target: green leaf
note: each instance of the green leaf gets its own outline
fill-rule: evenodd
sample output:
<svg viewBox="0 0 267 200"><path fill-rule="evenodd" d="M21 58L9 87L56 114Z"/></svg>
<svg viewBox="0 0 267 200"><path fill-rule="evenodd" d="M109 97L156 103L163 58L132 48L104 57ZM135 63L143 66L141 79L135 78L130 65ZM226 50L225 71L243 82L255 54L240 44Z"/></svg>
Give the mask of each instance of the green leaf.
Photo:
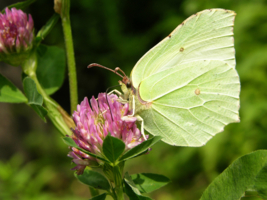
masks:
<svg viewBox="0 0 267 200"><path fill-rule="evenodd" d="M38 65L36 73L39 81L43 88L49 96L55 92L60 88L63 83L65 74L65 53L63 49L57 47L51 46L40 45L37 49L38 63Z"/></svg>
<svg viewBox="0 0 267 200"><path fill-rule="evenodd" d="M79 148L78 146L72 138L68 137L63 137L65 138L62 138L65 144L67 144L67 145L72 147Z"/></svg>
<svg viewBox="0 0 267 200"><path fill-rule="evenodd" d="M254 187L255 186L261 192L260 187L265 188L267 180L266 178L267 156L267 150L260 150L243 156L234 161L229 167L214 180L204 192L200 200L223 200L228 199L235 200L239 200L245 192L245 191Z"/></svg>
<svg viewBox="0 0 267 200"><path fill-rule="evenodd" d="M124 180L125 186L125 192L128 196L130 200L151 200L151 198L147 197L141 195L140 192L134 183L131 179L131 178L128 174L126 171Z"/></svg>
<svg viewBox="0 0 267 200"><path fill-rule="evenodd" d="M115 163L115 162L121 155L124 151L125 149L125 145L123 141L117 138L113 137L109 135L107 135L103 142L103 152L106 157L107 157L110 162Z"/></svg>
<svg viewBox="0 0 267 200"><path fill-rule="evenodd" d="M151 198L144 196L135 194L132 190L132 189L129 185L125 184L125 192L129 198L129 200L152 200Z"/></svg>
<svg viewBox="0 0 267 200"><path fill-rule="evenodd" d="M19 9L23 9L27 7L31 4L35 2L37 0L27 0L25 1L13 4L7 7L9 8L9 9L14 7L15 8ZM3 9L2 12L3 13L6 11Z"/></svg>
<svg viewBox="0 0 267 200"><path fill-rule="evenodd" d="M96 196L88 200L105 200L107 193L103 193L103 194Z"/></svg>
<svg viewBox="0 0 267 200"><path fill-rule="evenodd" d="M131 149L123 155L120 159L120 161L124 161L128 159L132 158L144 152L145 151L157 142L161 140L163 138L159 136L154 136L156 137L152 137L152 138L145 141L135 147Z"/></svg>
<svg viewBox="0 0 267 200"><path fill-rule="evenodd" d="M77 175L75 172L75 177L79 179L78 180L85 184L97 189L109 190L110 189L110 185L108 180L101 174L95 171L89 170L90 169L85 169L82 175Z"/></svg>
<svg viewBox="0 0 267 200"><path fill-rule="evenodd" d="M25 77L23 81L23 85L25 94L28 99L28 103L35 111L44 121L46 121L45 116L47 115L47 111L43 106L42 108L43 101L43 97L39 93L37 90L35 82L30 78L29 77Z"/></svg>
<svg viewBox="0 0 267 200"><path fill-rule="evenodd" d="M170 182L170 179L162 175L149 173L142 173L138 174L135 174L131 175L131 178L141 193L148 193L160 188L164 186Z"/></svg>
<svg viewBox="0 0 267 200"><path fill-rule="evenodd" d="M109 163L109 161L99 156L94 154L79 147L72 138L68 137L63 137L65 138L62 138L65 144L67 144L69 146L74 147L83 152L91 156L104 161Z"/></svg>
<svg viewBox="0 0 267 200"><path fill-rule="evenodd" d="M32 104L41 105L43 104L43 98L41 94L39 94L39 92L37 90L35 82L29 77L26 77L23 81L23 85L26 97L28 98L28 104Z"/></svg>
<svg viewBox="0 0 267 200"><path fill-rule="evenodd" d="M39 105L29 104L31 108L33 108L36 113L42 118L42 120L46 122L45 116L47 115L47 111L44 107Z"/></svg>
<svg viewBox="0 0 267 200"><path fill-rule="evenodd" d="M59 15L55 13L54 14L47 22L39 31L36 37L35 36L35 41L36 45L40 45L39 44L50 32L53 28L57 22L59 18Z"/></svg>
<svg viewBox="0 0 267 200"><path fill-rule="evenodd" d="M267 199L267 165L265 165L260 171L257 175L255 182L255 186L254 187L258 193L261 198L266 199Z"/></svg>
<svg viewBox="0 0 267 200"><path fill-rule="evenodd" d="M142 195L141 194L139 190L133 181L131 177L128 173L127 171L124 176L124 180L131 188L134 193L138 195Z"/></svg>
<svg viewBox="0 0 267 200"><path fill-rule="evenodd" d="M20 90L16 87L6 78L2 75L0 73L0 102L15 103L23 103L27 102L27 99Z"/></svg>

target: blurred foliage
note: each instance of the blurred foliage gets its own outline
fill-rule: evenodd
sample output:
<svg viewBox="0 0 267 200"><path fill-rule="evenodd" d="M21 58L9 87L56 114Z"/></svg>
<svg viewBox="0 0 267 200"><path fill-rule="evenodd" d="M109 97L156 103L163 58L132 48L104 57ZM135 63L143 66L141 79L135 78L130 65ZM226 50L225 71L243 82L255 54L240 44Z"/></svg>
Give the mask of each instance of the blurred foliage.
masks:
<svg viewBox="0 0 267 200"><path fill-rule="evenodd" d="M126 169L130 174L135 173L147 172L163 174L173 180L170 184L150 195L153 198L159 200L198 199L210 182L238 157L255 150L267 148L267 11L267 0L261 0L163 0L138 0L134 1L124 0L109 1L101 0L81 0L72 2L71 17L78 73L79 95L79 102L86 96L90 97L104 91L110 86L118 84L119 77L112 73L98 68L87 69L86 66L91 63L96 62L111 68L120 67L129 75L134 65L140 57L167 35L179 24L189 16L204 9L213 8L223 8L233 10L237 13L234 27L237 67L241 81L241 94L240 123L228 125L223 133L217 135L203 147L197 148L174 147L161 143L154 146L152 151L147 155L139 157L126 163ZM0 160L0 199L89 199L89 190L74 178L71 168L70 159L66 157L68 149L50 123L44 125L27 106L0 104L0 118L8 120L11 125L0 128ZM29 7L26 11L32 14L35 24L36 30L40 29L53 13L53 1L39 0ZM61 26L59 22L43 42L48 45L55 45L64 48ZM68 111L69 106L68 81L66 78L63 87L52 96ZM0 63L0 70L4 71L11 76L18 72L8 71L6 66ZM0 6L7 6L12 1L2 0Z"/></svg>

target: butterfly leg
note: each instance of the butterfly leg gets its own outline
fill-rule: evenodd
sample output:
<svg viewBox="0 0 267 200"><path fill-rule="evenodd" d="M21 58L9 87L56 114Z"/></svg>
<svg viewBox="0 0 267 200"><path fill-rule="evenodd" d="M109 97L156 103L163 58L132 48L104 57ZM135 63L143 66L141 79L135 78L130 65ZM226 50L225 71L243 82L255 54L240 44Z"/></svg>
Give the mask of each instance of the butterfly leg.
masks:
<svg viewBox="0 0 267 200"><path fill-rule="evenodd" d="M123 94L119 91L115 89L116 90L113 90L106 94L108 94L109 95L114 93L118 95L119 95L119 97L122 101L124 99L121 97L122 95ZM97 101L97 98L96 99Z"/></svg>
<svg viewBox="0 0 267 200"><path fill-rule="evenodd" d="M132 98L133 96L132 103L132 114L131 115L127 115L133 117L135 114L135 99L133 95Z"/></svg>
<svg viewBox="0 0 267 200"><path fill-rule="evenodd" d="M120 101L119 102L124 104L128 102L122 97L122 93L119 91L115 89L115 90L110 91L108 94L109 95L114 93L118 95L119 97L120 98L116 101Z"/></svg>
<svg viewBox="0 0 267 200"><path fill-rule="evenodd" d="M123 116L121 119L124 121L129 122L135 122L137 121L141 123L141 133L144 139L147 140L147 137L145 136L144 129L144 122L143 118L138 115L134 116L128 115L127 116Z"/></svg>
<svg viewBox="0 0 267 200"><path fill-rule="evenodd" d="M113 93L117 94L117 95L121 96L123 94L121 92L115 89L111 91L107 94L109 95Z"/></svg>
<svg viewBox="0 0 267 200"><path fill-rule="evenodd" d="M144 133L144 122L143 118L138 115L134 116L136 117L137 121L141 122L141 133L144 139L147 140L147 138Z"/></svg>

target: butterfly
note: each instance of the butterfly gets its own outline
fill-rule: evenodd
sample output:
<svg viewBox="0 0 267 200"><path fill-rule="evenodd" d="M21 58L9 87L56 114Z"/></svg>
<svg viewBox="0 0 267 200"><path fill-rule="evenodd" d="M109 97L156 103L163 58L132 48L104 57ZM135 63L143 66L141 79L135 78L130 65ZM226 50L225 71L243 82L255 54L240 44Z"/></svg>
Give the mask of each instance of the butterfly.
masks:
<svg viewBox="0 0 267 200"><path fill-rule="evenodd" d="M239 106L240 82L236 67L233 33L234 19L236 14L233 11L221 9L210 9L204 10L193 15L180 24L175 30L159 43L151 49L137 62L132 71L129 79L125 74L120 82L123 93L123 99L129 103L132 108L133 114L127 117L134 117L141 122L141 130L144 135L144 130L155 136L161 136L163 141L171 145L180 146L202 146L216 134L223 131L226 125L233 122L239 122ZM116 73L121 69L115 69Z"/></svg>

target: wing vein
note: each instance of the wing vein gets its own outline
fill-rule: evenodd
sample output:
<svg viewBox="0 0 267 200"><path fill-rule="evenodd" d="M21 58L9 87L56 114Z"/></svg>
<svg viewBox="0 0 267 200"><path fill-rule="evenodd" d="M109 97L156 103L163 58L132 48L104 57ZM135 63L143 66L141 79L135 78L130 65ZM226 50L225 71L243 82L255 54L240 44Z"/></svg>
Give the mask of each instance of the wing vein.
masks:
<svg viewBox="0 0 267 200"><path fill-rule="evenodd" d="M153 117L152 116L153 122L160 131L162 134L163 135L164 135L166 139L167 137L169 141L172 141L172 138L168 137L170 136L168 135L162 131L154 119L154 115L152 111L151 112L151 113ZM184 140L187 144L188 146L188 142L184 139Z"/></svg>
<svg viewBox="0 0 267 200"><path fill-rule="evenodd" d="M204 72L195 77L193 77L182 85L179 85L179 86L172 89L160 95L153 98L152 100L156 100L174 91L178 89L182 89L180 88L187 86L188 84L201 76L206 75L204 74L209 73L210 69L209 71ZM151 93L151 91L156 84L163 79L179 71L189 68L191 66L189 66L187 67L173 71L165 76L164 76L160 79L158 80L151 86L150 91ZM218 74L220 74L226 72L231 69L226 69L226 70ZM205 65L208 65L209 64L211 60L209 60L209 62ZM216 66L218 67L212 68L215 69L221 66ZM206 93L208 92L203 92Z"/></svg>
<svg viewBox="0 0 267 200"><path fill-rule="evenodd" d="M176 123L172 120L168 118L162 113L158 110L154 108L155 112L156 111L166 119L168 120L183 130L187 133L192 137L196 139L196 140L202 144L202 142L200 141L193 135L185 129L178 124ZM188 145L188 143L184 137L185 136L181 135L187 143Z"/></svg>
<svg viewBox="0 0 267 200"><path fill-rule="evenodd" d="M200 121L202 124L206 124L205 125L214 129L216 129L216 128L204 122L198 118L192 113L190 109L188 110L193 117L197 120ZM201 130L203 131L212 136L214 136L212 134L202 129Z"/></svg>

